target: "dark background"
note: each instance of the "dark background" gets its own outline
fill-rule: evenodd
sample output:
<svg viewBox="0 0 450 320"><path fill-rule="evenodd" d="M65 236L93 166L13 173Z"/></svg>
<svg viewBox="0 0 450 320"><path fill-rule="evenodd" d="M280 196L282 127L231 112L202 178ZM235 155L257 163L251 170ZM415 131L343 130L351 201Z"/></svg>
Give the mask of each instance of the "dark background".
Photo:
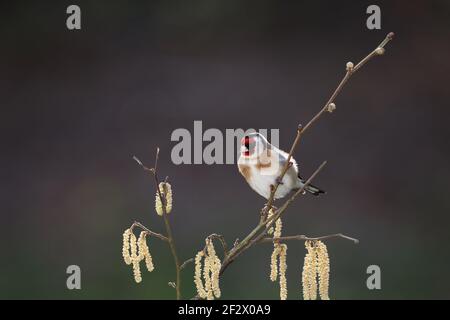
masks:
<svg viewBox="0 0 450 320"><path fill-rule="evenodd" d="M259 219L258 212L265 201L248 187L234 165L173 165L170 159L172 131L181 127L193 132L193 120L202 120L204 128L280 128L280 148L289 149L298 123L306 123L321 107L343 75L346 61L356 62L373 49L391 30L397 34L384 56L376 58L357 73L336 101L337 112L325 115L305 136L295 155L306 177L325 159L329 163L314 182L329 192L321 198L303 197L290 208L284 219L284 234L322 235L339 231L361 239L359 246L340 239L327 241L332 266L330 296L337 299L449 298L447 271L450 267L449 226L449 95L450 2L446 1L392 1L386 2L326 1L200 1L76 1L3 2L0 6L0 102L1 108L0 209L0 298L164 298L174 298L174 290L166 285L175 278L172 261L166 245L155 240L149 242L157 269L152 273L143 272L143 283L135 285L131 268L123 263L121 255L122 232L135 218L156 231L164 231L161 219L153 212L154 188L152 180L130 158L135 155L151 165L156 146L161 146L160 175L169 175L174 191L174 209L170 216L182 260L191 257L203 246L203 239L212 232L222 233L230 243L246 235ZM221 285L224 299L278 299L278 284L269 281L270 245L256 247L239 258L224 274ZM302 242L288 244L288 287L290 299L301 299L301 272L305 250ZM69 31L66 27L66 7L77 3L82 9L82 31ZM66 266L78 264L82 271L82 290L66 290ZM382 30L373 31L366 29L367 5L379 4L382 12ZM366 268L373 263L381 267L382 290L369 291L366 287ZM192 265L184 271L184 298L193 295Z"/></svg>

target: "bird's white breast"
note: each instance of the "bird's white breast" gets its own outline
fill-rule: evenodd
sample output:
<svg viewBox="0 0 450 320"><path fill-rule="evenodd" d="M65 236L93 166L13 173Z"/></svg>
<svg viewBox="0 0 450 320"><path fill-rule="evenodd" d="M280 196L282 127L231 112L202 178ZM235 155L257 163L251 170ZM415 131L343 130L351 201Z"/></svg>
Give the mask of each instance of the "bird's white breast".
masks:
<svg viewBox="0 0 450 320"><path fill-rule="evenodd" d="M277 157L271 157L271 167L262 167L255 164L253 160L240 156L238 163L240 168L244 166L248 167L248 176L246 179L251 188L266 199L269 198L271 190L271 185L275 185L277 177L281 174L283 167L279 162ZM288 194L292 189L298 187L298 179L296 170L296 166L292 166L285 175L275 194L275 199L282 198Z"/></svg>

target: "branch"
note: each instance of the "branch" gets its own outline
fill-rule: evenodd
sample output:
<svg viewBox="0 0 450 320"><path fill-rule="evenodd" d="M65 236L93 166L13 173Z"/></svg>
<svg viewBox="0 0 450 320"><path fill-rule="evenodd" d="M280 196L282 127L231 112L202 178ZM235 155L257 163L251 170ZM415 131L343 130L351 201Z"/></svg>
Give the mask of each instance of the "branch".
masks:
<svg viewBox="0 0 450 320"><path fill-rule="evenodd" d="M360 68L375 56L384 54L384 47L394 38L394 33L390 32L386 37L376 48L365 57L355 66L350 61L346 65L346 73L337 86L325 104L315 116L303 127L300 124L297 129L297 133L289 152L287 160L280 175L276 180L275 185L272 185L270 195L267 203L262 213L262 217L258 225L240 242L234 246L224 260L219 274L222 275L231 263L241 254L260 241L274 241L274 238L265 238L267 231L273 224L283 213L291 203L295 200L298 195L302 194L305 189L326 164L326 162L322 163L305 183L303 187L292 195L276 212L272 217L266 220L265 218L272 207L275 194L284 176L292 164L291 160L294 152L298 145L303 134L326 112L332 112L335 107L334 102L341 91L352 75L357 72ZM297 236L285 237L279 238L279 240L314 240L327 239L339 237L353 241L358 244L358 240L339 233L315 238L310 238L301 235Z"/></svg>
<svg viewBox="0 0 450 320"><path fill-rule="evenodd" d="M215 239L219 240L222 246L224 254L224 259L227 257L228 253L228 247L226 242L223 236L219 234L214 233L210 235L204 240L210 239L211 240L215 240ZM195 258L190 258L181 264L180 269L181 270L185 268L187 264L194 262L195 260ZM204 248L203 247L203 252L206 253L207 247L206 249L206 244Z"/></svg>
<svg viewBox="0 0 450 320"><path fill-rule="evenodd" d="M138 227L145 231L148 235L155 237L167 242L169 241L169 239L161 234L154 232L149 229L143 225L139 222L135 221L130 227L130 228L132 231L134 227Z"/></svg>
<svg viewBox="0 0 450 320"><path fill-rule="evenodd" d="M274 222L275 221L279 218L291 203L295 200L298 195L303 194L306 188L312 181L315 177L323 168L327 163L325 160L315 171L306 181L303 186L292 195L280 208L276 210L276 214L272 216L272 217L265 221L266 226L266 230L270 228Z"/></svg>
<svg viewBox="0 0 450 320"><path fill-rule="evenodd" d="M309 241L314 241L335 238L343 238L358 244L359 240L340 233L333 234L317 237L308 237L304 235L299 235L279 237L275 238L267 237L267 231L281 216L295 199L304 192L306 188L323 168L327 162L322 163L307 180L302 187L283 203L281 207L269 218L266 217L273 206L276 192L286 173L292 164L291 160L294 152L298 145L303 134L326 112L332 112L335 108L334 101L350 78L355 73L365 64L375 56L384 54L385 50L384 48L393 38L394 34L390 32L377 48L376 48L359 62L356 66L351 62L346 63L346 72L334 91L326 103L314 117L303 127L300 124L297 128L297 133L289 152L287 160L280 175L276 179L275 184L270 187L270 195L267 203L262 212L261 219L256 227L240 242L236 241L230 251L223 236L218 234L211 234L206 238L212 240L216 239L220 241L224 252L224 256L219 275L220 277L232 262L241 254L257 243L291 241L289 240ZM152 236L168 242L169 244L176 268L176 283L170 282L168 284L176 289L177 299L181 299L181 270L185 268L187 264L193 262L195 258L191 258L180 264L166 208L166 200L159 187L160 182L158 178L157 169L159 154L159 148L157 148L155 159L154 168L147 168L138 158L132 157L143 169L153 175L159 199L162 203L163 217L168 237L152 231L135 221L131 227L139 227Z"/></svg>
<svg viewBox="0 0 450 320"><path fill-rule="evenodd" d="M190 263L194 262L195 259L193 258L191 258L187 260L182 263L180 267L180 270L182 270Z"/></svg>
<svg viewBox="0 0 450 320"><path fill-rule="evenodd" d="M133 156L133 158L144 170L149 172L153 174L155 184L157 191L158 196L162 204L163 216L164 221L167 234L167 238L174 261L176 270L176 287L175 285L177 300L181 300L181 267L177 252L176 247L171 228L170 224L166 210L166 200L164 196L163 196L159 187L160 182L159 181L157 171L157 166L159 157L159 153L160 149L157 147L154 166L153 168L149 168L144 165L137 157Z"/></svg>
<svg viewBox="0 0 450 320"><path fill-rule="evenodd" d="M355 66L353 68L353 63L349 62L346 66L346 73L328 100L321 110L303 127L300 124L297 129L297 134L292 145L286 162L281 173L272 189L265 210L266 208L265 214L269 211L273 203L275 194L279 186L291 163L290 161L302 135L327 111L332 111L329 106L333 104L336 98L352 75L358 71L362 66L375 56L384 54L384 48L388 42L392 40L394 36L394 32L390 32L382 42L370 53Z"/></svg>
<svg viewBox="0 0 450 320"><path fill-rule="evenodd" d="M224 257L227 257L229 253L227 244L224 237L223 236L219 234L214 233L210 235L206 238L208 239L208 238L212 240L216 239L219 240L222 246L224 254Z"/></svg>
<svg viewBox="0 0 450 320"><path fill-rule="evenodd" d="M359 240L348 236L341 233L336 233L338 234L333 234L317 237L308 237L304 235L284 236L285 237L273 238L268 237L260 239L260 243L267 242L279 242L292 240L307 241L311 241L324 240L334 238L341 238L352 241L356 244L358 244Z"/></svg>
<svg viewBox="0 0 450 320"><path fill-rule="evenodd" d="M222 274L226 269L237 257L256 243L263 237L264 237L267 231L286 209L289 203L293 201L297 195L301 194L305 189L312 181L315 177L322 169L325 166L326 162L323 162L307 180L302 187L286 202L284 206L277 210L275 215L270 218L269 222L265 221L260 222L257 227L254 228L246 238L231 250L229 254L222 264L220 274Z"/></svg>

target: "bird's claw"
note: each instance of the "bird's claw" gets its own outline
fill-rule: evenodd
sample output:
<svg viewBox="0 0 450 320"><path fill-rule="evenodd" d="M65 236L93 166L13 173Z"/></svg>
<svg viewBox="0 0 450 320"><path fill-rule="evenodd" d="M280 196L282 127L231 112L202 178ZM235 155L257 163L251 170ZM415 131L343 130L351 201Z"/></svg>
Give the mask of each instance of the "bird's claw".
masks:
<svg viewBox="0 0 450 320"><path fill-rule="evenodd" d="M277 177L276 179L276 183L279 185L283 185L284 184L281 178L280 180L280 177Z"/></svg>

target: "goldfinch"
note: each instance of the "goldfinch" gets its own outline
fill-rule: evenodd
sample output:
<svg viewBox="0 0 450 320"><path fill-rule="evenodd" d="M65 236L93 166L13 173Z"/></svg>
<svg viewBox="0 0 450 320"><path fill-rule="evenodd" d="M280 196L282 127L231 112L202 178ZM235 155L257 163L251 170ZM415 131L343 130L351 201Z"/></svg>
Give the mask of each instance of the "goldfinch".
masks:
<svg viewBox="0 0 450 320"><path fill-rule="evenodd" d="M288 154L272 145L267 141L265 137L258 133L252 133L243 137L241 141L240 154L238 165L239 171L243 176L253 190L266 199L270 198L271 189L271 185L275 185L278 177L279 177L288 158ZM291 157L292 164L284 176L275 193L274 198L279 199L284 197L292 191L298 190L303 187L305 181L299 176L297 162ZM326 192L314 186L308 185L304 190L316 196Z"/></svg>

